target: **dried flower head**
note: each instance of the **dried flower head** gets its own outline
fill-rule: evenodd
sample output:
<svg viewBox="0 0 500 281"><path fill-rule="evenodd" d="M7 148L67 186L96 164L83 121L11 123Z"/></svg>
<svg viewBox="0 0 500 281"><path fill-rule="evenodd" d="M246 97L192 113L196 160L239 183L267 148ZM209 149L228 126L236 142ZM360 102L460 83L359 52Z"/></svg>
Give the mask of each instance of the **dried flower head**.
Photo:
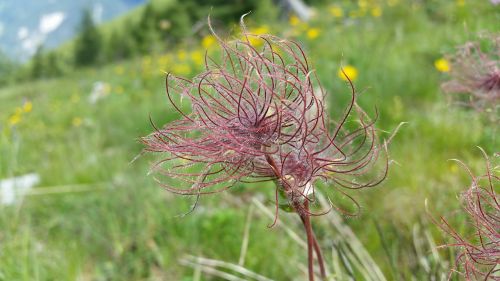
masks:
<svg viewBox="0 0 500 281"><path fill-rule="evenodd" d="M344 115L336 122L328 119L324 102L324 92L300 44L273 36L249 33L242 23L243 40L225 41L213 33L221 47L222 58L217 61L206 55L205 60L205 70L192 79L183 78L168 74L166 79L167 95L172 105L181 117L143 139L147 151L163 153L166 157L155 164L152 170L163 177L156 177L161 184L172 192L189 195L196 195L221 191L229 188L237 182L275 180L291 203L310 198L314 191L314 182L318 180L329 181L338 186L356 189L377 184L385 177L386 169L382 169L379 178L362 180L379 158L379 153L383 146L378 143L374 122L357 106L354 88L352 88L352 99ZM188 98L191 108L181 102Z"/></svg>
<svg viewBox="0 0 500 281"><path fill-rule="evenodd" d="M324 92L300 44L273 36L248 32L242 21L243 38L226 42L211 30L221 48L221 60L215 60L205 54L205 70L192 79L183 78L168 74L166 79L167 95L173 107L181 115L181 119L171 122L143 139L147 151L160 153L164 157L153 166L152 170L162 177L157 177L158 182L172 192L187 195L197 195L213 193L228 189L238 182L276 181L276 221L279 209L278 196L283 195L291 209L298 213L306 230L308 241L309 279L314 281L313 266L313 247L318 260L322 277L326 276L319 245L312 231L310 216L324 213L311 213L309 203L315 200L315 181L321 181L333 184L333 188L343 187L357 189L376 185L385 178L387 171L387 160L379 153L385 146L379 144L374 123L357 104L354 88L349 77L345 74L352 90L352 98L345 112L338 121L330 120L325 109ZM380 160L385 164L381 170L371 168ZM182 103L183 99L189 100L189 105ZM372 170L378 171L373 178Z"/></svg>
<svg viewBox="0 0 500 281"><path fill-rule="evenodd" d="M469 173L472 179L472 183L470 187L460 195L463 209L469 220L471 227L474 231L473 236L467 237L458 233L445 218L441 217L439 222L435 222L440 228L454 240L454 242L443 246L457 248L458 253L454 267L450 273L450 279L454 272L457 272L468 280L500 280L499 274L500 270L500 212L499 195L495 189L500 179L495 173L498 167L491 167L491 164L485 154L487 161L487 170L485 175L478 176L474 176L468 168L464 166Z"/></svg>
<svg viewBox="0 0 500 281"><path fill-rule="evenodd" d="M467 43L459 47L457 53L450 57L451 64L451 68L450 72L451 80L447 82L443 83L442 87L445 93L452 94L466 95L467 98L459 101L478 110L487 110L495 112L498 109L500 101L500 34L495 35L484 36L480 39L486 39Z"/></svg>

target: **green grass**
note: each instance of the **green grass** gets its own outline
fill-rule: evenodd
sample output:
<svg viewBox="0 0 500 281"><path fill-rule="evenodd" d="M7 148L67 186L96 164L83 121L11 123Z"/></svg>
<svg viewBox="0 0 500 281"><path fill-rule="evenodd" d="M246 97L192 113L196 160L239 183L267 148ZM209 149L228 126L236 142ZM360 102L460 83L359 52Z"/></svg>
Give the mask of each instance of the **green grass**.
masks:
<svg viewBox="0 0 500 281"><path fill-rule="evenodd" d="M137 139L152 131L149 116L159 125L177 118L165 97L163 67L175 68L174 64L194 64L178 58L175 49L161 65L162 55L158 54L96 69L83 69L59 79L29 82L0 90L0 179L37 171L43 182L18 206L0 207L0 280L194 280L195 270L180 264L179 259L185 255L198 255L234 263L238 263L247 213L254 207L249 233L249 244L244 267L275 280L305 280L306 251L280 225L269 230L266 226L273 221L251 202L253 197L264 198L271 209L272 186L244 186L217 196L202 197L197 210L182 218L176 216L189 210L194 199L175 196L163 190L146 174L153 157L145 156L131 163L143 148ZM319 8L317 17L308 25L320 28L320 36L312 41L302 34L296 39L303 43L328 94L329 108L334 116L343 109L349 97L349 88L336 76L340 64L353 64L360 73L355 85L361 92L360 103L371 112L376 104L380 112L379 129L391 132L400 122L407 121L390 145L390 156L394 160L387 180L378 187L353 193L362 206L361 216L343 220L354 232L388 280L427 280L434 275L440 278L447 273L450 252L443 249L437 257L432 250L432 243L440 244L444 241L436 227L431 224L425 212L424 202L427 197L430 209L437 214L449 215L460 206L456 194L470 183L467 175L451 158L461 159L479 173L485 168L478 145L491 154L499 147L493 125L473 111L449 106L439 90L439 83L447 77L434 69L433 61L482 30L494 31L500 16L486 1L468 1L464 7L457 6L454 1L429 1L428 5L413 9L402 3L393 7L384 6L381 18L366 16L341 22ZM339 268L336 273L341 280L349 280L348 268L353 266L356 280L365 280L366 274L354 265L361 246L350 243L350 236L333 227L330 216L313 219L330 268ZM104 81L109 87L108 94L94 105L87 101L95 81ZM33 111L22 113L22 120L12 127L7 120L26 99L33 103ZM281 217L286 225L301 236L303 231L293 215L282 213ZM293 29L286 23L277 23L270 28L286 35Z"/></svg>

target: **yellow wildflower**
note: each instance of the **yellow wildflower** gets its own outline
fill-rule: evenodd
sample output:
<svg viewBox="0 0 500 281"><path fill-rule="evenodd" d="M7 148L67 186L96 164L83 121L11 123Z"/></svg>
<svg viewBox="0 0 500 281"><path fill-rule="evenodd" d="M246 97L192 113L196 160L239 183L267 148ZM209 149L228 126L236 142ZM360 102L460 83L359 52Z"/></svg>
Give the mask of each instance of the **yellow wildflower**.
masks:
<svg viewBox="0 0 500 281"><path fill-rule="evenodd" d="M307 37L310 39L314 39L318 37L320 33L320 30L317 28L310 28L307 32Z"/></svg>
<svg viewBox="0 0 500 281"><path fill-rule="evenodd" d="M340 6L334 5L329 8L329 13L333 16L338 18L343 17L344 13L342 8Z"/></svg>
<svg viewBox="0 0 500 281"><path fill-rule="evenodd" d="M300 24L301 24L301 22L300 18L295 15L291 15L293 16L290 16L289 20L289 24L292 26L296 26Z"/></svg>
<svg viewBox="0 0 500 281"><path fill-rule="evenodd" d="M255 47L259 47L263 45L262 39L258 38L259 37L251 36L251 34L248 38L249 43L253 46Z"/></svg>
<svg viewBox="0 0 500 281"><path fill-rule="evenodd" d="M252 34L260 35L264 34L268 34L270 31L268 26L264 25L262 26L261 26L257 28L251 29L250 32Z"/></svg>
<svg viewBox="0 0 500 281"><path fill-rule="evenodd" d="M21 121L22 117L21 119L21 114L18 114L16 113L12 115L8 118L8 124L12 126L17 124Z"/></svg>
<svg viewBox="0 0 500 281"><path fill-rule="evenodd" d="M191 52L190 57L191 55L191 60L197 65L203 65L204 63L204 53L198 50Z"/></svg>
<svg viewBox="0 0 500 281"><path fill-rule="evenodd" d="M23 111L26 113L31 112L32 110L32 102L30 101L28 101L24 103L23 107Z"/></svg>
<svg viewBox="0 0 500 281"><path fill-rule="evenodd" d="M74 117L72 120L72 125L75 127L79 127L82 123L82 118L78 117Z"/></svg>
<svg viewBox="0 0 500 281"><path fill-rule="evenodd" d="M389 6L394 6L398 4L399 2L399 0L388 0L387 3Z"/></svg>
<svg viewBox="0 0 500 281"><path fill-rule="evenodd" d="M459 7L465 6L465 0L456 0L456 2L457 6L461 6Z"/></svg>
<svg viewBox="0 0 500 281"><path fill-rule="evenodd" d="M343 80L348 82L348 78L352 81L356 80L356 79L358 75L358 71L354 66L350 65L347 65L338 70L338 77Z"/></svg>
<svg viewBox="0 0 500 281"><path fill-rule="evenodd" d="M362 9L366 9L368 6L368 2L365 0L358 0L358 6Z"/></svg>
<svg viewBox="0 0 500 281"><path fill-rule="evenodd" d="M371 9L371 15L374 17L380 17L382 14L382 10L380 6L376 6Z"/></svg>
<svg viewBox="0 0 500 281"><path fill-rule="evenodd" d="M449 72L451 68L449 62L444 58L440 58L434 62L434 65L437 70L441 72Z"/></svg>
<svg viewBox="0 0 500 281"><path fill-rule="evenodd" d="M204 37L203 36L202 43L203 48L208 49L214 45L216 44L216 39L214 35L208 35Z"/></svg>
<svg viewBox="0 0 500 281"><path fill-rule="evenodd" d="M451 163L449 167L450 171L455 174L459 172L459 169L457 164L452 162Z"/></svg>
<svg viewBox="0 0 500 281"><path fill-rule="evenodd" d="M176 75L181 75L179 76L187 75L191 73L191 69L189 65L187 64L175 64L173 68L173 73Z"/></svg>
<svg viewBox="0 0 500 281"><path fill-rule="evenodd" d="M250 29L249 33L248 40L251 45L255 47L259 47L263 45L264 43L264 41L262 39L254 35L260 35L267 34L269 33L269 29L266 25L257 28L251 29Z"/></svg>

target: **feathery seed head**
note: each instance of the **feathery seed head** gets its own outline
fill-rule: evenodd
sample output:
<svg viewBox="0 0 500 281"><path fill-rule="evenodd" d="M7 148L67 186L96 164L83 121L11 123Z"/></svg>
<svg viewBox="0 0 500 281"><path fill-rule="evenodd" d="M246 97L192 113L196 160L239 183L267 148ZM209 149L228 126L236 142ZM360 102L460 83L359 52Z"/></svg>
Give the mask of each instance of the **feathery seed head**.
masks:
<svg viewBox="0 0 500 281"><path fill-rule="evenodd" d="M461 101L479 111L486 110L491 110L495 111L498 107L500 102L500 34L483 36L477 42L469 42L459 47L457 53L450 57L451 65L451 69L449 73L452 79L442 84L442 87L445 93L452 94L466 95L467 99ZM490 47L486 49L481 43L484 43Z"/></svg>
<svg viewBox="0 0 500 281"><path fill-rule="evenodd" d="M379 178L362 181L363 176L368 175L379 158L379 151L384 148L378 142L374 124L356 103L355 93L351 80L346 77L352 88L352 99L343 116L337 121L329 120L325 111L324 92L301 46L295 42L264 34L251 34L242 22L243 40L225 41L212 32L221 48L221 57L218 61L205 54L205 70L192 79L187 79L168 74L166 79L167 95L172 105L182 118L172 122L142 139L148 151L167 155L151 168L159 174L158 180L164 187L173 192L189 195L218 192L229 188L237 182L275 180L278 184L278 188L285 192L290 203L314 199L314 181L321 180L331 182L337 186L357 189L377 184L386 176L387 162ZM187 110L175 101L179 95L190 101L191 108ZM258 47L253 43L255 38L264 43ZM359 178L359 182L352 179Z"/></svg>

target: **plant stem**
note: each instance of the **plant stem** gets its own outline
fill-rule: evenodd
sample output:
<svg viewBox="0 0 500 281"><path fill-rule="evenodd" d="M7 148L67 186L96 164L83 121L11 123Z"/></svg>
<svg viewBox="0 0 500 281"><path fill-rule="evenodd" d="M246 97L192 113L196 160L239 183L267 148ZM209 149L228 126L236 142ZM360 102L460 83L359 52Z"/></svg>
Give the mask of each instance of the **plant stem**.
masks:
<svg viewBox="0 0 500 281"><path fill-rule="evenodd" d="M305 229L307 237L308 249L308 267L309 281L314 281L314 268L313 264L314 260L313 253L313 248L316 254L320 268L321 277L323 280L326 279L326 272L322 255L321 250L318 243L313 231L310 219L309 208L309 201L306 199L303 204L303 208L301 207L299 202L296 201L291 203L293 207L298 214L302 221ZM273 170L275 174L278 179L282 179L282 175L275 162L273 158L266 154L266 160ZM280 186L287 192L287 186L285 185Z"/></svg>
<svg viewBox="0 0 500 281"><path fill-rule="evenodd" d="M309 281L314 281L314 268L313 263L314 259L313 255L314 235L312 231L311 223L310 222L310 218L308 214L300 214L301 217L306 231L307 238L307 242L308 246L307 245L308 257L308 267ZM304 208L307 212L309 209L309 204L307 200L305 200L304 203Z"/></svg>
<svg viewBox="0 0 500 281"><path fill-rule="evenodd" d="M324 262L320 247L319 248L319 243L318 243L313 230L313 237L314 247L318 261L318 263L320 268L320 272L322 279L326 279L326 272L324 264ZM311 228L312 230L312 225Z"/></svg>
<svg viewBox="0 0 500 281"><path fill-rule="evenodd" d="M320 268L320 272L322 279L325 279L326 277L326 272L324 264L324 262L322 254L321 249L314 233L314 231L312 228L312 223L310 223L311 225L311 230L312 234L314 251L316 252L317 260L318 258L318 263ZM305 216L300 215L300 217L303 223L305 228L306 228L305 217L304 219ZM308 207L307 210L308 211L309 211Z"/></svg>

